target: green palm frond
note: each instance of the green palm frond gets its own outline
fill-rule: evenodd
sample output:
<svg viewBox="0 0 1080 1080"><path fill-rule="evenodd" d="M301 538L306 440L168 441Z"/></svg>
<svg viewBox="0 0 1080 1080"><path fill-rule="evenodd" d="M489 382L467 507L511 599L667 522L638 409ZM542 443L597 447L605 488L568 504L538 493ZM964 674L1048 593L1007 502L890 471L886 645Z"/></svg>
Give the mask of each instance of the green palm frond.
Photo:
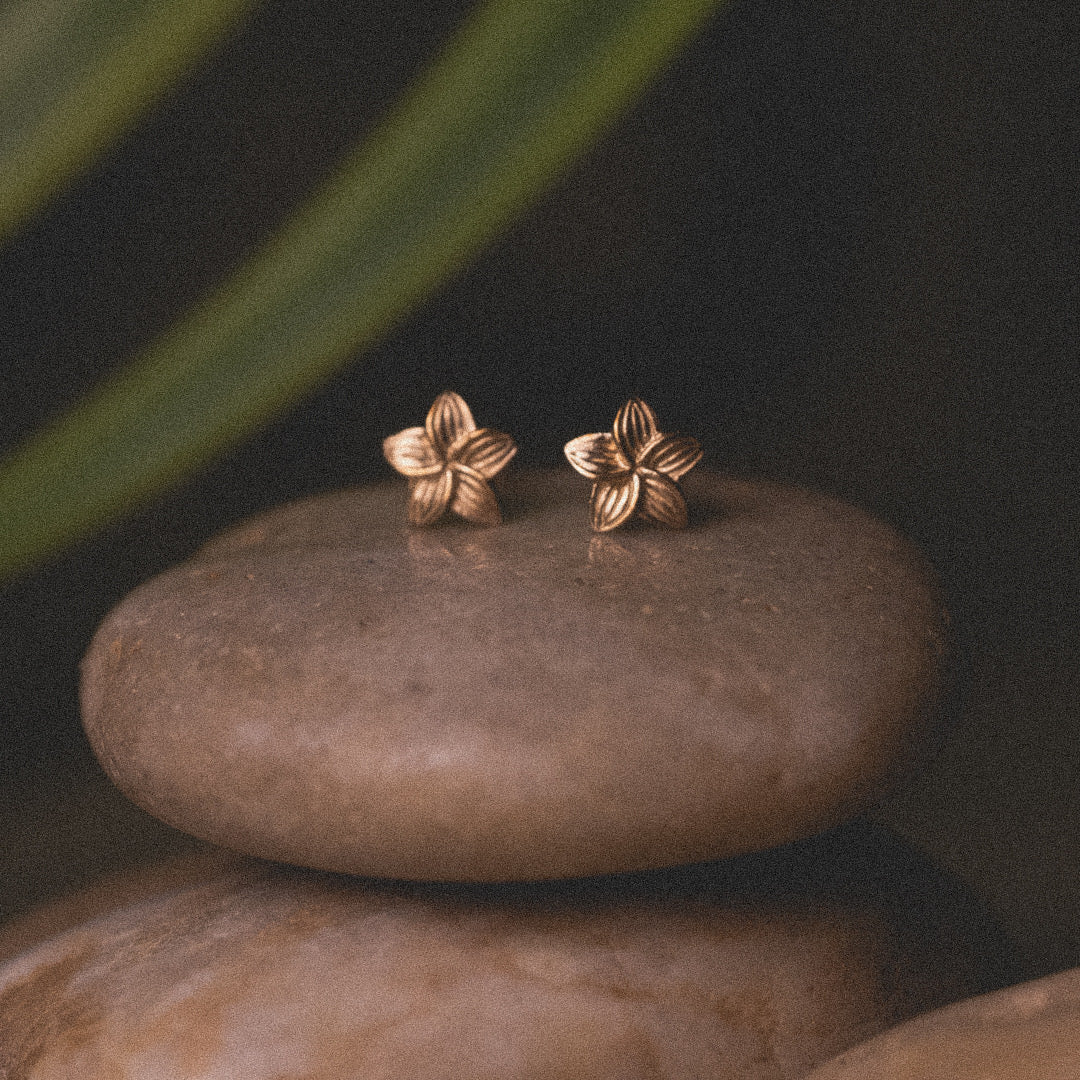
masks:
<svg viewBox="0 0 1080 1080"><path fill-rule="evenodd" d="M123 371L0 464L0 577L13 574L148 497L199 466L318 384L422 300L538 194L654 76L718 5L719 0L487 0L366 144L345 163L331 183L218 292Z"/></svg>
<svg viewBox="0 0 1080 1080"><path fill-rule="evenodd" d="M0 241L10 234L118 135L128 128L174 78L219 38L252 4L254 0L16 0L0 9Z"/></svg>

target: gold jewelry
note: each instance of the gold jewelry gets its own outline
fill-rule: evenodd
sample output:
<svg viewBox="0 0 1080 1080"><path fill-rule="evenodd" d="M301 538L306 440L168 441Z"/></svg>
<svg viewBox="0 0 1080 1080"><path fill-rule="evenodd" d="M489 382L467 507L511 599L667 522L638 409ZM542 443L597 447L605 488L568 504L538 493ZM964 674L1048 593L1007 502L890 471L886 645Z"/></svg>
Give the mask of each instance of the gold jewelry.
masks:
<svg viewBox="0 0 1080 1080"><path fill-rule="evenodd" d="M501 471L517 452L517 446L510 436L489 428L477 428L470 409L461 396L453 392L444 392L438 396L428 412L424 427L409 427L383 441L384 457L394 469L409 478L410 493L408 515L411 524L421 526L434 524L447 509L472 522L484 525L500 525L501 516L495 496L488 482Z"/></svg>
<svg viewBox="0 0 1080 1080"><path fill-rule="evenodd" d="M652 409L640 399L631 399L618 412L611 433L598 433L579 436L565 445L564 452L572 467L582 475L594 481L590 500L592 527L597 532L609 531L628 521L634 514L672 528L684 528L687 523L686 503L677 481L700 460L703 452L697 440L687 436L661 434Z"/></svg>

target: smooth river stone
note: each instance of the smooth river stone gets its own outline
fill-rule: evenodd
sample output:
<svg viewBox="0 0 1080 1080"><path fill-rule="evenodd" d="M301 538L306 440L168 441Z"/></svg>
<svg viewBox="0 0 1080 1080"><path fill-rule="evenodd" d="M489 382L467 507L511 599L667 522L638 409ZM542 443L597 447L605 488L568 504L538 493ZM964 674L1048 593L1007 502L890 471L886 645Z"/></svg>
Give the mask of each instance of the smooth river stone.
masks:
<svg viewBox="0 0 1080 1080"><path fill-rule="evenodd" d="M418 531L405 524L406 489L397 483L324 495L277 509L220 535L189 561L138 587L103 621L83 663L84 724L101 763L122 790L146 810L179 829L246 853L318 868L389 877L449 880L535 879L656 867L758 850L813 833L848 817L873 799L926 733L940 688L944 614L922 558L888 526L834 499L779 485L692 474L686 480L692 527L681 533L646 527L594 536L588 525L588 484L573 474L520 475L504 496L505 525L489 529L454 524Z"/></svg>
<svg viewBox="0 0 1080 1080"><path fill-rule="evenodd" d="M1080 1075L1080 969L1074 969L946 1007L901 1025L845 1053L813 1072L809 1080L1076 1080Z"/></svg>
<svg viewBox="0 0 1080 1080"><path fill-rule="evenodd" d="M244 857L223 849L210 850L174 856L164 860L105 874L89 885L72 893L53 898L6 923L0 923L0 963L52 937L102 914L164 892L220 876L235 866L248 861Z"/></svg>
<svg viewBox="0 0 1080 1080"><path fill-rule="evenodd" d="M141 899L32 948L0 968L0 1076L29 1080L265 1080L298 1077L310 1080L643 1080L660 1076L691 1080L793 1080L832 1055L912 1015L1002 982L1001 943L979 906L952 880L880 830L852 826L773 852L703 865L613 877L512 885L450 885L377 882L251 862L148 898L136 881L131 891Z"/></svg>

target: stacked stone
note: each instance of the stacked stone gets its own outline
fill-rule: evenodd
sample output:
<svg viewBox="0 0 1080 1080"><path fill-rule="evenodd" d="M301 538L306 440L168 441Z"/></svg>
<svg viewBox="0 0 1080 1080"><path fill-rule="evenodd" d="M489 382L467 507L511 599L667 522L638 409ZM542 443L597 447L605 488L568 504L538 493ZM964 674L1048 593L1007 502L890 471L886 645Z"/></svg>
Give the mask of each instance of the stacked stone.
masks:
<svg viewBox="0 0 1080 1080"><path fill-rule="evenodd" d="M496 1079L661 1077L788 1080L902 1020L1004 982L1008 975L993 927L962 888L886 832L850 818L873 800L927 738L941 691L944 615L925 565L892 530L851 507L801 490L704 474L686 477L692 527L680 534L641 527L594 537L576 477L531 473L506 488L502 528L407 528L398 485L334 493L278 509L220 535L188 562L141 586L104 621L83 663L83 717L95 752L120 789L161 820L234 852L138 875L50 909L0 942L0 1046L0 1077Z"/></svg>

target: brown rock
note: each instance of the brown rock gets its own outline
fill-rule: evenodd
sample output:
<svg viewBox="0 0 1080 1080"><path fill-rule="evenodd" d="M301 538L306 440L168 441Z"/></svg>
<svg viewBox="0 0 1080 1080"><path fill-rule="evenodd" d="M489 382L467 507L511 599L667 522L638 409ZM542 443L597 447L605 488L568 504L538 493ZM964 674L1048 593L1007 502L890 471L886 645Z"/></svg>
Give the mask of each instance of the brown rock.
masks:
<svg viewBox="0 0 1080 1080"><path fill-rule="evenodd" d="M1076 1080L1080 1075L1080 969L1073 969L949 1006L902 1024L840 1055L813 1072L809 1080Z"/></svg>
<svg viewBox="0 0 1080 1080"><path fill-rule="evenodd" d="M881 832L853 826L776 852L674 870L551 883L461 886L374 882L256 864L142 900L54 938L0 968L0 1075L21 1080L111 1080L128 1077L342 1080L568 1080L672 1077L717 1080L791 1080L830 1056L900 1020L986 986L991 974L979 956L999 956L1000 946L962 891Z"/></svg>
<svg viewBox="0 0 1080 1080"><path fill-rule="evenodd" d="M406 492L400 484L330 494L276 510L220 536L190 561L137 588L102 624L83 664L83 709L88 736L110 776L136 803L175 827L250 854L326 869L381 876L458 880L526 879L653 867L744 852L782 843L836 823L873 798L925 729L939 686L943 616L921 560L892 530L850 506L793 488L692 474L685 482L693 519L685 533L642 527L596 537L588 529L587 484L573 474L522 476L504 501L508 522L494 530L455 525L415 531L404 524Z"/></svg>
<svg viewBox="0 0 1080 1080"><path fill-rule="evenodd" d="M211 849L206 851L177 856L147 865L106 874L87 887L53 899L0 926L0 963L50 938L100 915L149 897L215 877L246 860L232 852Z"/></svg>

